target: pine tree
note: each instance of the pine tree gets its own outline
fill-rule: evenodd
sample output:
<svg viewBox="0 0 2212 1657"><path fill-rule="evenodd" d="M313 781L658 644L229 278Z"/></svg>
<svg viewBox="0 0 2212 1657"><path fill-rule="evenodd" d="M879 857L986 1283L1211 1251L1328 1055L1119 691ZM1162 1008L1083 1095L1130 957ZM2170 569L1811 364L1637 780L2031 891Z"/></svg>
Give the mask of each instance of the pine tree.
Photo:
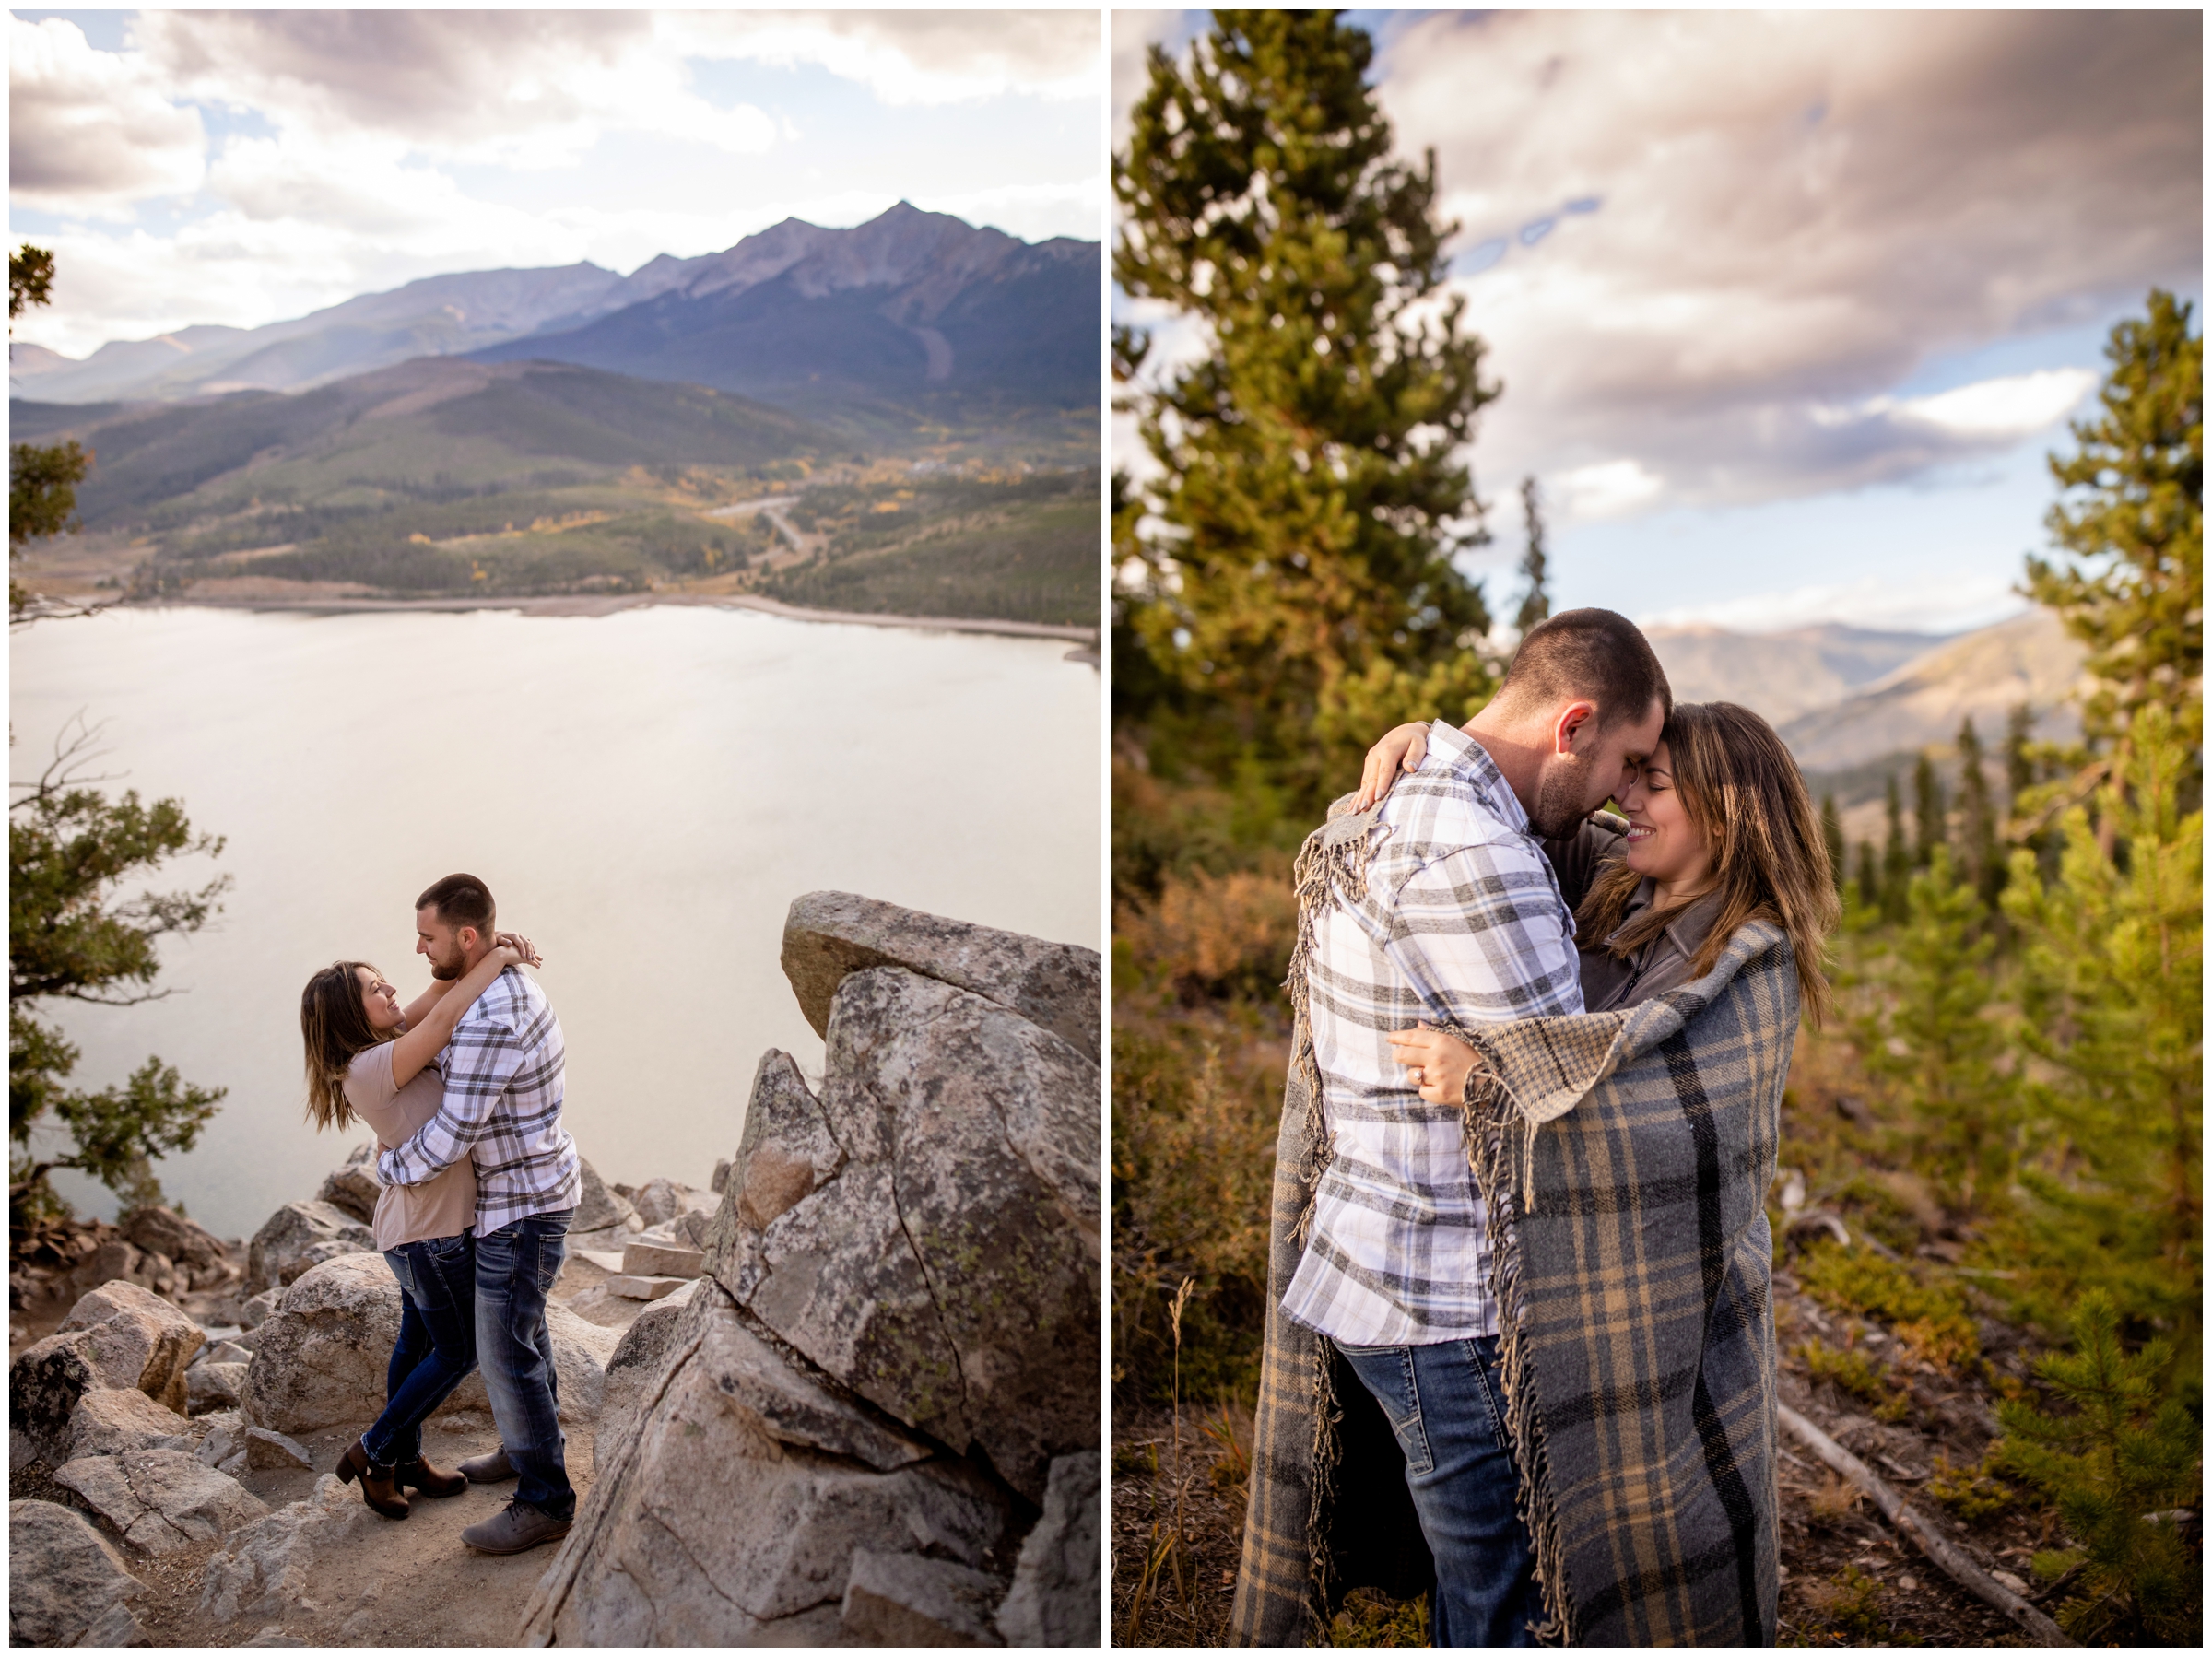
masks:
<svg viewBox="0 0 2212 1657"><path fill-rule="evenodd" d="M30 541L75 531L76 486L87 476L95 457L72 440L58 445L12 444L8 535L11 565ZM26 308L49 304L54 271L52 253L25 243L10 256L9 328ZM31 619L46 605L37 595L10 579L10 621Z"/></svg>
<svg viewBox="0 0 2212 1657"><path fill-rule="evenodd" d="M1541 513L1539 487L1534 476L1524 476L1521 488L1524 510L1526 542L1521 570L1527 585L1513 624L1517 634L1524 637L1550 615L1545 528Z"/></svg>
<svg viewBox="0 0 2212 1657"><path fill-rule="evenodd" d="M2005 882L2006 871L1997 834L1997 813L1985 770L1983 748L1971 715L1963 720L1957 740L1961 768L1960 781L1959 845L1962 877L1985 905L1994 906Z"/></svg>
<svg viewBox="0 0 2212 1657"><path fill-rule="evenodd" d="M1881 883L1883 919L1890 924L1901 923L1908 912L1909 888L1912 860L1903 827L1900 794L1894 772L1887 779L1886 800L1887 831Z"/></svg>
<svg viewBox="0 0 2212 1657"><path fill-rule="evenodd" d="M130 1204L160 1200L152 1160L191 1147L225 1093L184 1084L175 1069L151 1057L122 1085L90 1092L68 1086L79 1051L34 1014L41 1002L54 999L126 1006L165 993L147 989L159 972L158 939L198 930L219 909L215 900L230 882L222 876L197 891L122 897L122 884L178 856L220 853L222 840L194 832L177 799L143 804L135 791L115 801L73 781L69 772L89 737L81 734L10 807L10 1205L13 1216L40 1216L64 1210L46 1176L55 1168L76 1169L100 1181ZM32 1150L33 1130L58 1125L70 1135L69 1151Z"/></svg>
<svg viewBox="0 0 2212 1657"><path fill-rule="evenodd" d="M1840 817L1832 793L1823 794L1821 812L1822 835L1830 855L1832 877L1839 895L1842 893L1846 881L1847 859L1843 833Z"/></svg>
<svg viewBox="0 0 2212 1657"><path fill-rule="evenodd" d="M1914 836L1912 858L1914 868L1924 869L1930 866L1936 850L1947 844L1947 808L1942 784L1930 757L1924 751L1917 759L1914 774Z"/></svg>
<svg viewBox="0 0 2212 1657"><path fill-rule="evenodd" d="M1366 80L1371 42L1331 12L1218 12L1182 65L1156 46L1112 182L1124 216L1112 269L1124 291L1195 316L1206 324L1205 354L1126 397L1160 474L1139 486L1143 510L1164 527L1135 546L1148 577L1131 623L1162 670L1224 710L1234 732L1315 800L1342 778L1374 734L1406 716L1468 718L1493 682L1475 648L1490 628L1481 592L1453 564L1455 554L1480 542L1479 508L1461 453L1494 389L1480 379L1484 345L1463 328L1463 300L1437 301L1452 226L1431 217L1437 184L1432 154L1418 170L1392 158L1392 130ZM1147 342L1125 330L1116 335L1116 378L1135 388Z"/></svg>
<svg viewBox="0 0 2212 1657"><path fill-rule="evenodd" d="M2100 413L2071 426L2079 451L2071 458L2050 457L2051 471L2062 489L2086 492L2053 507L2045 521L2064 558L2028 558L2026 590L2038 602L2056 611L2089 652L2088 669L2100 685L2084 704L2085 734L2096 747L2119 742L2142 707L2157 702L2173 714L2194 770L2202 770L2202 338L2190 333L2191 305L2154 288L2144 317L2117 323L2105 348L2111 370L2100 394Z"/></svg>
<svg viewBox="0 0 2212 1657"><path fill-rule="evenodd" d="M2038 1375L2071 1409L2049 1414L2024 1399L2005 1400L1998 1408L2006 1435L1994 1457L1999 1466L2043 1490L2076 1546L2036 1557L2037 1574L2054 1579L2079 1568L2074 1590L2058 1611L2060 1626L2085 1644L2198 1646L2201 1642L2200 1563L2182 1535L2177 1510L2201 1507L2201 1434L2181 1400L2163 1396L2162 1377L2172 1357L2169 1343L2155 1339L2131 1357L2123 1346L2111 1297L2093 1289L2084 1294L2074 1314L2075 1352L2046 1355L2037 1365Z"/></svg>
<svg viewBox="0 0 2212 1657"><path fill-rule="evenodd" d="M2031 1195L2021 1253L2023 1299L2049 1324L2087 1287L2108 1289L2122 1315L2170 1335L2194 1374L2201 1314L2202 813L2180 810L2191 758L2180 723L2152 702L2137 710L2129 732L2136 751L2126 787L2104 786L2093 806L2126 848L2124 864L2100 844L2087 808L2076 807L2065 816L2058 877L2040 879L2030 852L2016 851L2003 907L2018 933L2023 1018L2017 1038L2040 1065L2022 1084L2031 1110L2050 1126L2050 1143L2020 1176Z"/></svg>
<svg viewBox="0 0 2212 1657"><path fill-rule="evenodd" d="M1872 841L1860 841L1858 845L1857 893L1859 905L1870 915L1880 915L1883 905L1883 891L1880 873Z"/></svg>
<svg viewBox="0 0 2212 1657"><path fill-rule="evenodd" d="M1934 1174L1951 1205L1967 1213L1988 1213L2004 1205L2018 1147L2016 1087L1998 1066L2006 1045L2005 1030L1986 1016L1995 993L1988 965L1994 947L1980 899L1954 876L1947 846L1933 849L1929 866L1909 879L1907 922L1893 936L1893 955L1876 977L1883 992L1877 1006L1860 1024L1860 1045L1868 1072L1888 1083L1901 1106L1919 1164Z"/></svg>

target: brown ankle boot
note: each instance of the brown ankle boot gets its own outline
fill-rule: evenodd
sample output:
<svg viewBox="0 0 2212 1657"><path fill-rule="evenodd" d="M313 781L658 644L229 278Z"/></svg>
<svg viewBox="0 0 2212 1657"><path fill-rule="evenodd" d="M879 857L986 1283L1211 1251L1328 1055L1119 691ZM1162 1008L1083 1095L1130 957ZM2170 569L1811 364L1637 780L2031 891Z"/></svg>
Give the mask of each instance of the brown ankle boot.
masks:
<svg viewBox="0 0 2212 1657"><path fill-rule="evenodd" d="M423 1456L412 1461L397 1463L394 1470L394 1485L400 1489L413 1488L425 1497L440 1498L454 1496L465 1489L469 1482L464 1475L439 1469Z"/></svg>
<svg viewBox="0 0 2212 1657"><path fill-rule="evenodd" d="M410 1506L394 1480L394 1469L371 1463L359 1440L349 1445L334 1472L343 1483L359 1481L365 1504L385 1517L397 1520L407 1517Z"/></svg>

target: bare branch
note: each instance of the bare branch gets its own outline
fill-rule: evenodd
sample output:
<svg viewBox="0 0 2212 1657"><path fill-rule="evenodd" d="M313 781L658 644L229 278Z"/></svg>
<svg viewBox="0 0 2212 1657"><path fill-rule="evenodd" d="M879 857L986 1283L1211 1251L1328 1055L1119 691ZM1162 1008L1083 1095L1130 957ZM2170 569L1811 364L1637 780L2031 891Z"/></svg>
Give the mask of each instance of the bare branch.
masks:
<svg viewBox="0 0 2212 1657"><path fill-rule="evenodd" d="M70 788L84 787L123 778L128 772L85 775L78 769L112 751L98 745L108 721L88 725L85 710L81 709L56 733L53 756L35 782L10 781L10 790L24 791L23 797L11 802L10 810L41 801Z"/></svg>

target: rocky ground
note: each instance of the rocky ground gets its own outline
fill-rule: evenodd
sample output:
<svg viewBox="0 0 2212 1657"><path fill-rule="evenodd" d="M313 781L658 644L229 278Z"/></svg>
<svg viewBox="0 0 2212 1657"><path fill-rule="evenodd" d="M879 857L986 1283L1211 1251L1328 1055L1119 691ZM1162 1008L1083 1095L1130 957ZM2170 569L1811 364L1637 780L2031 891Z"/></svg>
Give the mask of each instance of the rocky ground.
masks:
<svg viewBox="0 0 2212 1657"><path fill-rule="evenodd" d="M2028 1356L2018 1330L1993 1315L1975 1319L1985 1369L1951 1376L1921 1362L1892 1358L1888 1390L1874 1403L1809 1373L1802 1347L1811 1340L1841 1351L1895 1351L1895 1337L1878 1319L1846 1315L1819 1303L1791 1273L1777 1272L1775 1285L1782 1400L1863 1460L1971 1558L2049 1614L2066 1588L2037 1589L2027 1567L2032 1551L2055 1545L2046 1512L2014 1502L1971 1523L1949 1510L1929 1489L1944 1470L1974 1468L1995 1436L1994 1400L2005 1378L2026 1375ZM1118 1644L1187 1645L1225 1644L1246 1487L1251 1418L1235 1408L1183 1407L1179 1475L1172 1412L1126 1412L1114 1421L1112 1505L1113 1631ZM1872 1504L1784 1433L1780 1440L1782 1589L1777 1644L1806 1646L2034 1644L2000 1613L1962 1589L1888 1524ZM1331 1644L1426 1644L1420 1607L1360 1592L1335 1620Z"/></svg>
<svg viewBox="0 0 2212 1657"><path fill-rule="evenodd" d="M377 1195L365 1145L310 1199L281 1206L251 1240L219 1240L167 1209L139 1208L121 1223L28 1226L11 1238L10 1641L42 1645L1096 1644L1098 1636L1099 956L831 892L794 903L782 964L830 1057L820 1084L776 1051L762 1057L736 1153L700 1192L666 1180L607 1187L590 1168L547 1315L578 1515L565 1544L500 1560L469 1553L457 1533L499 1510L513 1486L477 1487L385 1520L328 1471L380 1408L402 1300L367 1223ZM498 1445L480 1375L470 1377L425 1429L429 1458L446 1466Z"/></svg>
<svg viewBox="0 0 2212 1657"><path fill-rule="evenodd" d="M144 1366L127 1388L78 1387L65 1425L41 1440L11 1407L10 1505L46 1501L76 1512L141 1587L126 1600L140 1639L156 1646L511 1644L529 1597L557 1549L497 1559L466 1549L459 1531L500 1510L514 1486L474 1486L452 1499L415 1498L404 1522L381 1517L329 1475L378 1402L396 1305L381 1256L361 1251L374 1191L359 1151L309 1203L287 1205L250 1241L215 1239L166 1210L139 1210L118 1228L96 1222L51 1223L16 1238L11 1279L11 1393L29 1402L29 1372L74 1334L70 1314L104 1299L126 1301L120 1320L75 1319L104 1337L99 1358L118 1359L112 1324L136 1320L188 1351L151 1398ZM605 1372L624 1334L656 1305L671 1314L695 1287L700 1255L688 1240L720 1197L668 1181L608 1188L589 1172L583 1217L603 1223L580 1233L551 1299L602 1335L571 1335L562 1368L576 1406L565 1427L570 1475L582 1498L594 1482L595 1416L606 1400ZM220 1534L166 1536L154 1547L81 1470L104 1456L132 1472L131 1451L189 1456L194 1487L163 1515L192 1529L188 1506L221 1502ZM209 1587L248 1540L288 1527L305 1537L295 1581L261 1605ZM430 1423L425 1451L444 1466L497 1447L498 1436L481 1396ZM342 1315L339 1338L296 1339L304 1304L335 1294ZM241 1405L277 1428L260 1452L226 1449L249 1425ZM119 1409L129 1420L100 1437L93 1425Z"/></svg>

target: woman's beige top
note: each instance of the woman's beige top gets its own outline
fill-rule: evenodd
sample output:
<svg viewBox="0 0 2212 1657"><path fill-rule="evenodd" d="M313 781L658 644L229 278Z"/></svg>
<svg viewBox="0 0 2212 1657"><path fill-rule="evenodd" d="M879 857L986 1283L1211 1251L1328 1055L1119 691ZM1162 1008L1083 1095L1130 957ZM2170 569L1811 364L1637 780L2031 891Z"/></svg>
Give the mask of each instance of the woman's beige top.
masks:
<svg viewBox="0 0 2212 1657"><path fill-rule="evenodd" d="M402 1087L393 1087L392 1042L383 1042L360 1052L352 1061L343 1087L348 1106L375 1132L382 1148L396 1147L406 1143L437 1113L442 1100L443 1082L438 1072L428 1064ZM432 1180L418 1185L384 1187L372 1217L375 1244L380 1251L421 1240L456 1236L474 1223L477 1190L472 1160L463 1157Z"/></svg>

